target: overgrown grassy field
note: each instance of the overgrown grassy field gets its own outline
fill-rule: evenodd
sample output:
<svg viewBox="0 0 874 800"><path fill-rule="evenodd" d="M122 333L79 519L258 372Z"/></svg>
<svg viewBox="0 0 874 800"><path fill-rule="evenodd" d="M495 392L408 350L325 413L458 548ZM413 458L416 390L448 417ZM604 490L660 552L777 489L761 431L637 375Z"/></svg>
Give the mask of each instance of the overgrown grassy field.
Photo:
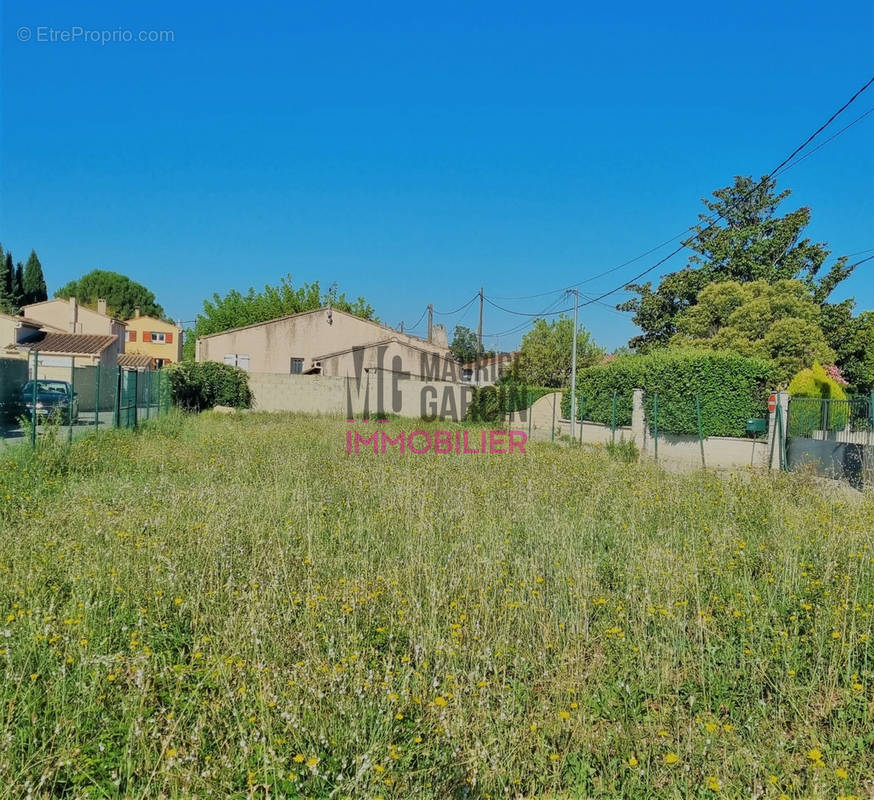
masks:
<svg viewBox="0 0 874 800"><path fill-rule="evenodd" d="M515 456L347 455L342 420L209 413L197 418L169 417L137 433L111 432L33 457L26 448L4 451L0 474L0 796L13 798L194 797L511 798L871 797L874 792L874 669L871 637L874 608L874 499L830 494L805 476L679 475L544 443Z"/></svg>

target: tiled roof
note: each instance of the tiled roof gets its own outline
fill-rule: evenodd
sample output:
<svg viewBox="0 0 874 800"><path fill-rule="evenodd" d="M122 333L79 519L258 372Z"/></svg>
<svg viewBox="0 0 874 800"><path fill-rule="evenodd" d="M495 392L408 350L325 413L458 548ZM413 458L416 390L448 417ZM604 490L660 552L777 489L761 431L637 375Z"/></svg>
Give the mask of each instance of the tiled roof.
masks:
<svg viewBox="0 0 874 800"><path fill-rule="evenodd" d="M126 353L118 355L118 366L134 368L145 367L150 367L152 363L152 357L144 354L130 354Z"/></svg>
<svg viewBox="0 0 874 800"><path fill-rule="evenodd" d="M28 341L25 346L29 349L45 353L69 355L96 355L101 353L118 339L116 335L100 335L69 333L55 333L49 332Z"/></svg>

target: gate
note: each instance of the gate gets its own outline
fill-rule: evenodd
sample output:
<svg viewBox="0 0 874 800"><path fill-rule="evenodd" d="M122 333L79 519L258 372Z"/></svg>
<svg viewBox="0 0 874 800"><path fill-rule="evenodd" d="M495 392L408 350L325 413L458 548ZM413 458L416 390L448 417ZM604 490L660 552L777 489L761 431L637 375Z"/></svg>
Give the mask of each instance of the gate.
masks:
<svg viewBox="0 0 874 800"><path fill-rule="evenodd" d="M119 368L119 384L117 418L117 427L124 428L135 428L137 423L137 397L138 371L135 369Z"/></svg>
<svg viewBox="0 0 874 800"><path fill-rule="evenodd" d="M787 432L787 467L792 469L804 466L815 469L818 474L847 481L856 488L874 485L874 393L870 396L852 396L844 400L794 397L789 400Z"/></svg>

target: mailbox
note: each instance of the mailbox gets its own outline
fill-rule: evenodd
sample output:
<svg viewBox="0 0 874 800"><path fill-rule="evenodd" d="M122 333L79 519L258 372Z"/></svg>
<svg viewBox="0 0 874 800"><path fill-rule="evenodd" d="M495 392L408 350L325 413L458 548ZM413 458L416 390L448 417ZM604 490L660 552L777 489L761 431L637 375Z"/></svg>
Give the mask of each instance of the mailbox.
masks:
<svg viewBox="0 0 874 800"><path fill-rule="evenodd" d="M749 418L746 423L746 432L751 435L758 435L766 433L766 418Z"/></svg>

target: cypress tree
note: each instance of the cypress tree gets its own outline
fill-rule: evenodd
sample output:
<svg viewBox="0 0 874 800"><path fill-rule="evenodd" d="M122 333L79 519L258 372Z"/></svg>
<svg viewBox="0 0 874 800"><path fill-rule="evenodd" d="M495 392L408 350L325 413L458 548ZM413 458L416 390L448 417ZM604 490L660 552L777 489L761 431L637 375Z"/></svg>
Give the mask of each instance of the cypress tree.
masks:
<svg viewBox="0 0 874 800"><path fill-rule="evenodd" d="M47 289L42 269L41 264L36 253L32 250L23 271L22 283L23 295L23 305L41 302L47 300Z"/></svg>
<svg viewBox="0 0 874 800"><path fill-rule="evenodd" d="M21 262L18 262L15 271L13 282L13 301L16 311L17 312L23 304L24 293L23 286L23 266Z"/></svg>
<svg viewBox="0 0 874 800"><path fill-rule="evenodd" d="M12 267L12 262L11 253L5 254L1 245L0 248L0 311L11 313L13 312L14 298L14 270Z"/></svg>

